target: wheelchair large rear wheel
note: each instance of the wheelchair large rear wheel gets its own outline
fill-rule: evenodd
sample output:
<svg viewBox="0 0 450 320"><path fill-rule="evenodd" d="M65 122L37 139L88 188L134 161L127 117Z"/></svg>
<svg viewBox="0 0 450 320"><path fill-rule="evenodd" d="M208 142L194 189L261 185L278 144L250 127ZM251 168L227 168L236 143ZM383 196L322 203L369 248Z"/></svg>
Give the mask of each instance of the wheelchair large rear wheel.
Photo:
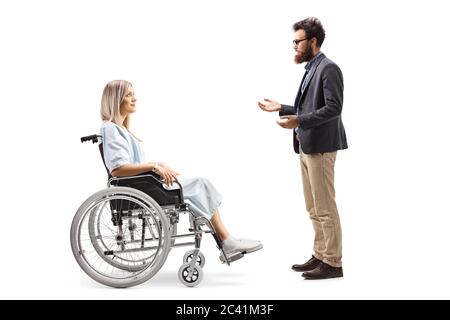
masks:
<svg viewBox="0 0 450 320"><path fill-rule="evenodd" d="M88 198L79 208L73 220L71 230L71 245L74 256L81 268L93 279L103 284L114 287L129 287L143 283L155 275L163 265L170 250L171 237L169 228L170 224L160 206L148 195L136 189L125 187L112 187L100 191Z"/></svg>
<svg viewBox="0 0 450 320"><path fill-rule="evenodd" d="M107 220L108 216L110 217L111 213L100 207L98 214L91 214L89 217L89 233L93 246L103 260L117 268L130 271L138 271L144 268L149 259L153 257L152 255L145 257L141 257L141 259L132 259L125 257L121 254L110 256L104 255L104 252L114 250L115 242L107 241L110 230L107 229L103 231L102 225L105 223L105 215ZM126 217L122 221L123 225L122 229L128 239L135 240L136 236L141 235L145 225L141 219L137 225L133 220ZM175 244L175 237L177 234L177 223L173 224L169 224L169 232L171 236L171 247ZM106 233L106 236L103 236L102 233ZM169 247L169 253L171 249Z"/></svg>

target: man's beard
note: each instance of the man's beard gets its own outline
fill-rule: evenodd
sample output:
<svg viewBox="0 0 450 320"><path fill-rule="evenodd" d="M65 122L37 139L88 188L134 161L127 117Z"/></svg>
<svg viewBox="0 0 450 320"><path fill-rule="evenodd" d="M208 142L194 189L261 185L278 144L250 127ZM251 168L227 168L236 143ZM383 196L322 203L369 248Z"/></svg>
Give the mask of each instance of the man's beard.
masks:
<svg viewBox="0 0 450 320"><path fill-rule="evenodd" d="M295 55L294 59L295 63L299 64L310 61L313 57L313 53L312 46L308 46L305 52Z"/></svg>

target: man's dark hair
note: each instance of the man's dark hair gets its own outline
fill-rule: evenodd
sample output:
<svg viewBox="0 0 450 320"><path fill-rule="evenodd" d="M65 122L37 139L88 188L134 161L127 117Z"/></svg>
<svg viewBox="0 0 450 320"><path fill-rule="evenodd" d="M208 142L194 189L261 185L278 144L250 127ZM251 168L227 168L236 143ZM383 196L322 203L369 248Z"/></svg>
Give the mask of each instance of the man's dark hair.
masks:
<svg viewBox="0 0 450 320"><path fill-rule="evenodd" d="M314 17L309 17L294 24L293 27L294 31L297 31L301 29L305 31L306 35L307 38L310 39L314 37L317 39L317 46L320 48L325 38L325 31L319 19L318 19Z"/></svg>

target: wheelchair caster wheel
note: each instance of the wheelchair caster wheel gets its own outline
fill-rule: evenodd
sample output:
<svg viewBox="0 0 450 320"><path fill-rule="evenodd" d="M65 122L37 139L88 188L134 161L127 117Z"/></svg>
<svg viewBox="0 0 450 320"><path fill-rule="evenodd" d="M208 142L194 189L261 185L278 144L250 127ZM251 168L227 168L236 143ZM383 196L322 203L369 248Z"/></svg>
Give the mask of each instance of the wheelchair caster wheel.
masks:
<svg viewBox="0 0 450 320"><path fill-rule="evenodd" d="M183 264L188 264L192 261L196 248L185 253L183 257ZM197 266L200 266L200 268L203 268L205 264L205 258L202 252L198 251L197 258L195 262Z"/></svg>
<svg viewBox="0 0 450 320"><path fill-rule="evenodd" d="M202 281L203 277L203 273L202 268L196 265L192 267L188 263L184 263L180 268L178 272L178 276L180 281L185 285L189 287L193 287L196 286Z"/></svg>

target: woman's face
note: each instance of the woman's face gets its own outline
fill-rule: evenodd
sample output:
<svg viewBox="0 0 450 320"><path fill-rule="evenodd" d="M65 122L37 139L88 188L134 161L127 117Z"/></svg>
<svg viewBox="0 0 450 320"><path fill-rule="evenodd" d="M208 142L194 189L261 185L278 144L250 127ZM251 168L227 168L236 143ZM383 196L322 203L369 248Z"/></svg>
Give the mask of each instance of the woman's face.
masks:
<svg viewBox="0 0 450 320"><path fill-rule="evenodd" d="M137 99L135 97L134 91L132 87L130 87L127 91L123 100L120 106L120 111L122 115L126 115L130 113L134 113L136 110L136 103Z"/></svg>

